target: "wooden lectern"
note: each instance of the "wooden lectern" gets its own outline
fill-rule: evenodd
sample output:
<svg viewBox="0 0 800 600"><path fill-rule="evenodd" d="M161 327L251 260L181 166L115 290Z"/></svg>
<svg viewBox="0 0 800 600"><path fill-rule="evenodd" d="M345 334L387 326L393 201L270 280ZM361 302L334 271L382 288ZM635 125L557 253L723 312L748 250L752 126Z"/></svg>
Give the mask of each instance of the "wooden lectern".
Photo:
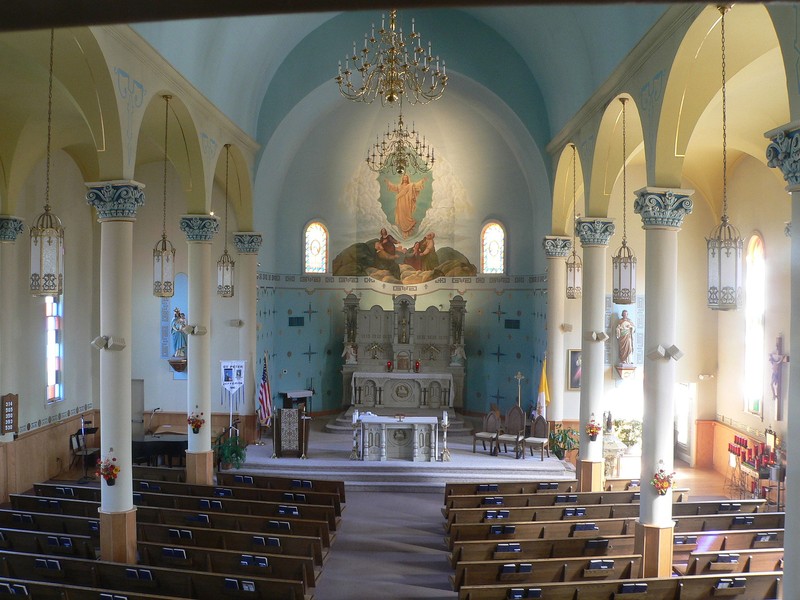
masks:
<svg viewBox="0 0 800 600"><path fill-rule="evenodd" d="M293 456L306 458L308 447L308 423L310 419L304 410L290 408L278 409L275 414L274 445L274 455L279 458Z"/></svg>

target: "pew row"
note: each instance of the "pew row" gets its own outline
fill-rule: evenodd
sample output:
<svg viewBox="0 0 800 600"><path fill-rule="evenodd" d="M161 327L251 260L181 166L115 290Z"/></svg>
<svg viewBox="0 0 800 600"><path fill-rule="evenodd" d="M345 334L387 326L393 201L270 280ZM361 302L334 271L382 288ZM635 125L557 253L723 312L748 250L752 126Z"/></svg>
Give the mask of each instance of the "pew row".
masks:
<svg viewBox="0 0 800 600"><path fill-rule="evenodd" d="M221 597L230 597L239 592L249 592L246 597L261 600L308 600L302 582L249 575L244 577L159 567L126 564L66 557L6 552L0 554L0 577L68 583L110 591L148 593L157 591L163 595L204 600L216 600Z"/></svg>
<svg viewBox="0 0 800 600"><path fill-rule="evenodd" d="M602 557L577 557L528 560L524 559L509 560L469 561L459 562L451 579L452 588L457 591L466 586L501 584L518 584L525 585L541 583L627 579L638 576L641 566L641 555L636 554L628 555L610 555Z"/></svg>
<svg viewBox="0 0 800 600"><path fill-rule="evenodd" d="M0 551L10 551L26 553L61 555L92 559L97 559L96 540L89 536L85 535L66 534L62 532L38 531L0 527Z"/></svg>
<svg viewBox="0 0 800 600"><path fill-rule="evenodd" d="M269 553L267 548L260 552L255 553L144 542L138 541L137 546L139 558L138 564L185 570L200 571L211 573L261 577L272 577L281 579L302 581L306 590L315 587L316 580L321 571L316 570L312 558Z"/></svg>
<svg viewBox="0 0 800 600"><path fill-rule="evenodd" d="M576 492L578 488L578 482L575 478L570 480L546 481L524 481L491 483L479 482L450 482L445 484L444 503L446 504L449 497L455 495L467 495L501 493L500 494L551 492L563 493L568 492ZM616 478L607 478L604 482L603 490L608 491L617 491L638 490L640 486L640 479Z"/></svg>
<svg viewBox="0 0 800 600"><path fill-rule="evenodd" d="M3 577L0 581L0 596L21 596L38 600L119 600L123 597L127 600L175 600L176 597L149 593L137 593L125 590L124 596L117 595L95 587L71 585L61 582L34 581L29 579L18 579Z"/></svg>
<svg viewBox="0 0 800 600"><path fill-rule="evenodd" d="M637 518L598 519L587 521L558 520L554 521L512 521L508 519L495 518L479 523L454 523L446 539L447 547L452 550L454 542L464 540L493 539L497 540L521 538L576 537L594 537L608 535L621 535L633 533ZM676 516L674 533L714 530L766 530L783 529L785 513L754 513L741 515L735 514Z"/></svg>
<svg viewBox="0 0 800 600"><path fill-rule="evenodd" d="M542 598L548 600L704 600L710 598L735 598L743 600L773 600L782 597L782 572L763 572L737 575L732 577L713 575L690 576L667 578L648 578L617 581L602 581L535 584L534 586L523 586L511 584L500 584L480 586L462 586L459 592L459 600L503 600L529 598Z"/></svg>
<svg viewBox="0 0 800 600"><path fill-rule="evenodd" d="M782 571L784 567L784 548L768 548L764 549L757 549L717 552L692 552L689 557L688 566L683 574L679 569L675 569L679 574L692 575L757 572L774 571Z"/></svg>
<svg viewBox="0 0 800 600"><path fill-rule="evenodd" d="M616 504L586 504L564 503L554 506L517 506L499 503L503 499L509 497L487 497L486 503L474 508L451 508L445 522L446 531L454 523L481 522L489 518L497 518L502 510L503 518L513 521L542 520L611 518L637 517L639 513L639 502ZM677 502L672 505L672 516L710 515L721 514L740 514L761 512L766 505L763 499L736 501L703 501Z"/></svg>

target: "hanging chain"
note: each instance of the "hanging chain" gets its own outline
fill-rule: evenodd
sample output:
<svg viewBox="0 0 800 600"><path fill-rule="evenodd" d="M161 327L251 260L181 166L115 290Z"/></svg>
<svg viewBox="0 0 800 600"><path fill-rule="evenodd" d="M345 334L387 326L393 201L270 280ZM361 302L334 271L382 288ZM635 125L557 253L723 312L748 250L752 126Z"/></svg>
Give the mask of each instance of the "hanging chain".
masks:
<svg viewBox="0 0 800 600"><path fill-rule="evenodd" d="M722 177L723 179L723 221L727 221L727 105L726 82L726 56L725 15L729 8L727 5L723 5L719 7L721 14L721 45L722 85L721 89L722 105L722 139L723 169Z"/></svg>
<svg viewBox="0 0 800 600"><path fill-rule="evenodd" d="M572 143L573 157L572 163L573 195L573 247L572 251L574 256L576 253L576 240L577 218L577 204L576 181L576 146Z"/></svg>
<svg viewBox="0 0 800 600"><path fill-rule="evenodd" d="M224 253L228 254L227 253L227 242L228 220L228 198L229 164L229 154L230 144L226 144L225 147L226 151L225 174L225 220L224 243Z"/></svg>
<svg viewBox="0 0 800 600"><path fill-rule="evenodd" d="M51 29L50 38L49 65L48 100L47 129L46 162L46 178L45 201L45 212L50 212L50 207L49 203L50 195L50 177L51 155L51 138L52 116L53 83L54 61L54 29Z"/></svg>
<svg viewBox="0 0 800 600"><path fill-rule="evenodd" d="M163 182L163 193L162 216L162 237L166 240L166 213L167 191L167 173L168 151L168 133L169 111L169 101L172 96L166 95L164 96L165 104L165 117L164 140Z"/></svg>
<svg viewBox="0 0 800 600"><path fill-rule="evenodd" d="M627 185L626 166L627 158L626 139L627 135L626 130L626 106L627 98L624 97L619 99L622 103L622 109L623 153L623 232L622 245L625 246L627 238L627 211L626 207L627 191Z"/></svg>

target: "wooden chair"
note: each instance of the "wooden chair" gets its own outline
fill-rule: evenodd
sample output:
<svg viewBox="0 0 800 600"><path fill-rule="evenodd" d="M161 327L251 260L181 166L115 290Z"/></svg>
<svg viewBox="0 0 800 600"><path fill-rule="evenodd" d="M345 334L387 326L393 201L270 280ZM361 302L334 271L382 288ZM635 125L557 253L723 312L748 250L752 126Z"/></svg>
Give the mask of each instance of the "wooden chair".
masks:
<svg viewBox="0 0 800 600"><path fill-rule="evenodd" d="M479 439L482 443L483 449L486 450L486 441L490 441L490 453L495 454L498 433L500 429L500 420L499 415L496 411L491 410L484 416L481 430L473 433L473 454L476 450L476 443Z"/></svg>
<svg viewBox="0 0 800 600"><path fill-rule="evenodd" d="M91 459L95 455L99 455L100 451L100 447L86 447L86 435L79 432L70 436L70 441L71 457L70 468L78 464L87 469ZM94 467L93 461L90 466Z"/></svg>
<svg viewBox="0 0 800 600"><path fill-rule="evenodd" d="M523 441L523 459L524 457L524 448L529 448L532 457L534 448L539 448L541 453L541 461L543 461L545 451L549 459L550 455L549 450L549 424L542 415L538 415L534 420L531 427L531 437L526 437Z"/></svg>
<svg viewBox="0 0 800 600"><path fill-rule="evenodd" d="M503 443L504 452L507 452L507 446L512 443L516 458L524 457L524 452L523 443L526 417L524 411L518 406L512 406L508 411L506 415L505 422L497 438L497 444Z"/></svg>

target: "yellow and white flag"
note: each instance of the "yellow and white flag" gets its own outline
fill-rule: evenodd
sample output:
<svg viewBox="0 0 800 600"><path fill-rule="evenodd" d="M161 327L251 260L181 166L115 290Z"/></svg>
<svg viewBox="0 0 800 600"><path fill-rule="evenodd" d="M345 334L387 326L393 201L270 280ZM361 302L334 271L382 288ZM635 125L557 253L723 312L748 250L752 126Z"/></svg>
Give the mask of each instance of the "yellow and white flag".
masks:
<svg viewBox="0 0 800 600"><path fill-rule="evenodd" d="M546 418L546 408L550 401L549 390L546 375L546 357L543 361L539 387L537 402L537 413Z"/></svg>

